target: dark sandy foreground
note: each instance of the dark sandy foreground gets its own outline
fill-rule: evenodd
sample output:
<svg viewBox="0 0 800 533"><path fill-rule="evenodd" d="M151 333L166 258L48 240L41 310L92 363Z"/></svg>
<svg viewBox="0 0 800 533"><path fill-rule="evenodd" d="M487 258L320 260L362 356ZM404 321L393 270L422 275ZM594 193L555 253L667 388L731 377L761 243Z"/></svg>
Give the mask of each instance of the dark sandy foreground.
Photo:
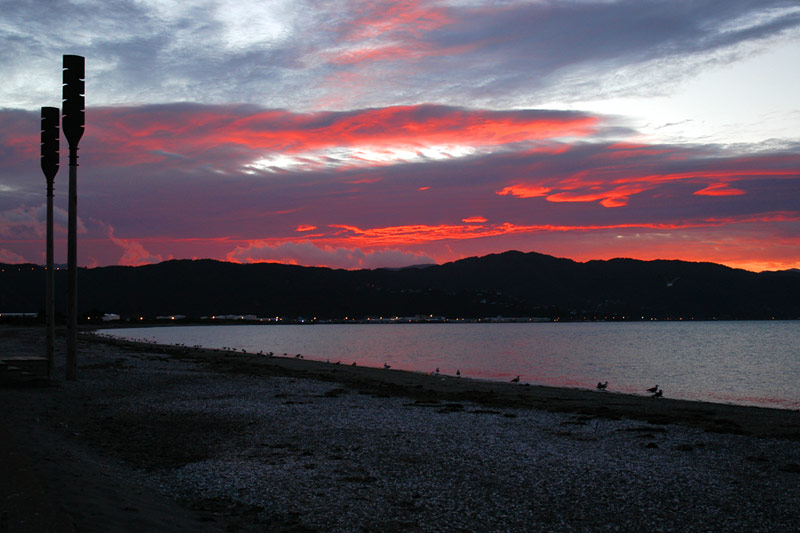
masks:
<svg viewBox="0 0 800 533"><path fill-rule="evenodd" d="M52 383L44 387L5 387L0 390L2 425L0 432L0 531L517 531L694 530L790 531L800 522L800 412L735 406L483 381L179 347L164 347L81 336L78 382L63 382L63 360ZM0 355L38 355L44 351L41 329L0 327Z"/></svg>

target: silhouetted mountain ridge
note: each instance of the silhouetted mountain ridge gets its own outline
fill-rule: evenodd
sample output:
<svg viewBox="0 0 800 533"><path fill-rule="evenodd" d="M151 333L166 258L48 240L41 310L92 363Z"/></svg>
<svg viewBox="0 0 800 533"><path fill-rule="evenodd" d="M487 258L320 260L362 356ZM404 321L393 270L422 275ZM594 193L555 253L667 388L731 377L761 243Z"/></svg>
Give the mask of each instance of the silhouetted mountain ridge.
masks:
<svg viewBox="0 0 800 533"><path fill-rule="evenodd" d="M181 314L193 317L227 314L338 319L346 317L428 315L470 318L493 317L547 317L565 319L657 318L734 319L800 318L800 274L790 271L755 273L715 264L667 260L646 261L631 259L594 260L583 263L533 252L510 251L481 257L471 257L440 265L353 271L270 263L248 264L227 263L214 260L174 260L138 267L113 266L79 270L79 309L82 315L114 312L124 317ZM35 265L2 265L0 292L0 311L40 311L44 306L44 269ZM63 309L62 297L66 271L56 271L57 309Z"/></svg>

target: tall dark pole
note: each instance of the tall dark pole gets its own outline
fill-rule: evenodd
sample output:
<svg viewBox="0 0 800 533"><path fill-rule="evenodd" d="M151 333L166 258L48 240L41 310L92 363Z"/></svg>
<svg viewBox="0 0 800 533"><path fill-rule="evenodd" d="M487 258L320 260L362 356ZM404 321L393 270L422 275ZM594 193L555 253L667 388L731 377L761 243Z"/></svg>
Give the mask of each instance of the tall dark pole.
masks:
<svg viewBox="0 0 800 533"><path fill-rule="evenodd" d="M68 267L67 312L68 316L67 333L66 380L77 380L77 220L77 175L78 145L84 131L84 97L85 61L84 57L75 55L63 55L63 77L62 128L69 145L69 182L68 205Z"/></svg>
<svg viewBox="0 0 800 533"><path fill-rule="evenodd" d="M54 250L53 215L53 200L54 178L59 168L59 133L60 109L53 107L41 107L41 167L47 182L47 215L46 270L46 355L48 362L48 378L53 378L55 364L54 355L55 322L54 317Z"/></svg>

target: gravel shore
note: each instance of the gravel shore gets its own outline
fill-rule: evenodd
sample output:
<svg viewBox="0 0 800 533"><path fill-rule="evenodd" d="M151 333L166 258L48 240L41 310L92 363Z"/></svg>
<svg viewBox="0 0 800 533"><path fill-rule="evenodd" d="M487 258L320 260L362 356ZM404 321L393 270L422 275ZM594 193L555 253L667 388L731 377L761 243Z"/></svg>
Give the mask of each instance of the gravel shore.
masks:
<svg viewBox="0 0 800 533"><path fill-rule="evenodd" d="M800 524L800 413L625 396L606 393L494 384L379 369L361 369L279 358L253 360L256 356L108 341L83 336L80 343L78 382L63 382L60 366L53 384L38 388L2 388L0 394L10 436L28 455L47 492L77 531L375 531L792 531ZM41 330L1 327L2 352L28 355L42 351Z"/></svg>

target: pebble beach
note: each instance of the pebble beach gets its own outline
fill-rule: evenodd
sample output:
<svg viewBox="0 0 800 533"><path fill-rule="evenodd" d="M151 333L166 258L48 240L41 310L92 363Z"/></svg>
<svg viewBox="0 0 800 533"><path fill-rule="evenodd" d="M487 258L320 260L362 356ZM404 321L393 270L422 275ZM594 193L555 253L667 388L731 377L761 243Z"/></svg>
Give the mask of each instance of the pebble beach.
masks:
<svg viewBox="0 0 800 533"><path fill-rule="evenodd" d="M603 391L551 388L306 361L296 357L270 357L186 347L166 347L106 339L85 332L80 338L78 381L63 381L63 360L46 387L0 387L4 416L4 465L24 455L26 476L34 477L49 504L54 531L460 531L791 531L800 524L800 412L654 398ZM43 352L43 329L2 327L3 354L37 355ZM31 497L5 483L2 496L10 531L23 531L33 518L15 510L15 499ZM64 354L61 338L56 353Z"/></svg>

